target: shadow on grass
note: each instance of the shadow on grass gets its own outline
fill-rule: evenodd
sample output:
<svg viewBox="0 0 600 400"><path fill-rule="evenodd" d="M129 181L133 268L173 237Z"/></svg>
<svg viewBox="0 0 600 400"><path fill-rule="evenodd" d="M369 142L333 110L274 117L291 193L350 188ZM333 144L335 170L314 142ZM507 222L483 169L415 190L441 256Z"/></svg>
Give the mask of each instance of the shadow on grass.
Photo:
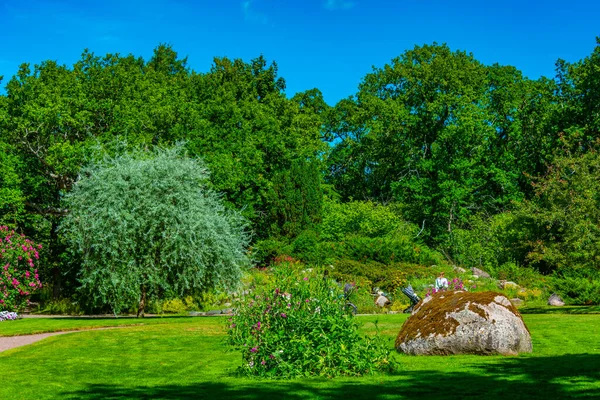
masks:
<svg viewBox="0 0 600 400"><path fill-rule="evenodd" d="M600 306L565 306L559 307L543 306L541 307L528 307L520 308L519 311L522 314L600 314Z"/></svg>
<svg viewBox="0 0 600 400"><path fill-rule="evenodd" d="M188 385L141 386L133 388L107 385L91 385L82 391L62 392L61 396L88 399L200 399L204 398L241 400L246 399L283 398L292 400L309 398L332 399L336 398L357 399L452 399L475 398L498 399L553 399L576 398L596 399L600 397L600 355L579 354L553 357L524 357L506 358L499 362L473 364L469 370L444 373L437 370L402 372L393 376L380 376L362 379L343 379L329 380L319 379L284 381L250 381L241 379L233 384L231 378L223 382L207 382Z"/></svg>

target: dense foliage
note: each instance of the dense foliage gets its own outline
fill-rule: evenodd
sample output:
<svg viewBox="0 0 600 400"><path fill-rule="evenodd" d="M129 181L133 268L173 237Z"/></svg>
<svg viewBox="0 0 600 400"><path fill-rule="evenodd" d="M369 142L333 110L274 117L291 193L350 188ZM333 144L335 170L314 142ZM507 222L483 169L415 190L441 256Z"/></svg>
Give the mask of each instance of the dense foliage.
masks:
<svg viewBox="0 0 600 400"><path fill-rule="evenodd" d="M598 177L597 156L600 127L600 40L589 56L575 62L557 61L556 76L530 80L513 66L481 64L473 54L436 43L413 47L365 75L356 94L330 107L316 88L288 97L276 63L261 56L249 61L216 58L206 73L193 72L169 45L159 45L148 61L133 55L108 54L101 57L87 50L72 67L47 60L37 65L23 64L6 83L6 94L0 96L0 221L44 245L39 272L55 299L74 296L82 266L66 252L66 237L58 228L70 209L63 202L98 145L114 158L134 148L170 147L183 140L190 156L202 158L212 173L205 185L221 194L225 208L241 210L253 233L250 257L262 267L286 256L316 265L356 262L435 264L447 262L504 274L522 269L551 276L588 293L598 278Z"/></svg>
<svg viewBox="0 0 600 400"><path fill-rule="evenodd" d="M240 279L243 267L247 265L246 248L249 239L243 219L236 213L224 207L218 195L207 187L208 171L200 161L185 156L180 146L168 150L128 153L115 158L109 157L82 168L80 177L64 200L69 210L62 226L75 256L82 255L79 276L81 288L95 305L108 304L116 314L137 304L139 316L149 300L170 291L182 296L188 293L218 286L234 287Z"/></svg>
<svg viewBox="0 0 600 400"><path fill-rule="evenodd" d="M294 269L288 264L284 264L274 271L274 280L261 288L259 293L246 297L237 304L233 316L229 322L229 342L242 352L243 363L241 370L246 374L252 376L280 378L315 376L357 376L394 369L390 348L378 337L366 337L359 334L358 325L349 311L342 289L333 281L324 277L322 270L312 271Z"/></svg>
<svg viewBox="0 0 600 400"><path fill-rule="evenodd" d="M39 251L42 245L37 245L29 239L6 226L0 226L0 310L14 311L23 309L27 304L31 295L36 291L42 287L35 264L39 258Z"/></svg>

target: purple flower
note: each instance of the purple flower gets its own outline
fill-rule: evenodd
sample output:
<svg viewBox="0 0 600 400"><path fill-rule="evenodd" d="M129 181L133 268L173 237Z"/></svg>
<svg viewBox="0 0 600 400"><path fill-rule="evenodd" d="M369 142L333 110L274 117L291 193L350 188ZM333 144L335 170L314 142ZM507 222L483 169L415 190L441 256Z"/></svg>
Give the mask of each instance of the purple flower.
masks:
<svg viewBox="0 0 600 400"><path fill-rule="evenodd" d="M258 351L257 347L254 347L250 349L250 352L255 353Z"/></svg>
<svg viewBox="0 0 600 400"><path fill-rule="evenodd" d="M281 317L284 318L288 317L287 316L285 313L281 313Z"/></svg>
<svg viewBox="0 0 600 400"><path fill-rule="evenodd" d="M261 328L261 322L259 322L261 321L257 322L256 327L259 331Z"/></svg>
<svg viewBox="0 0 600 400"><path fill-rule="evenodd" d="M261 362L261 365L265 365L266 363L267 362L263 359Z"/></svg>
<svg viewBox="0 0 600 400"><path fill-rule="evenodd" d="M308 281L308 277L304 277L303 279L304 281Z"/></svg>

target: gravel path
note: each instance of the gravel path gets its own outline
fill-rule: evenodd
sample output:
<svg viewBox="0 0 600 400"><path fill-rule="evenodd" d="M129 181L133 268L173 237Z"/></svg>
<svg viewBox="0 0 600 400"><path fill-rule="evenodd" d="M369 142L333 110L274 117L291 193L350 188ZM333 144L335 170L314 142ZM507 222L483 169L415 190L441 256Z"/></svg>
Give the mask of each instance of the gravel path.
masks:
<svg viewBox="0 0 600 400"><path fill-rule="evenodd" d="M4 337L0 337L0 353L7 350L14 348L23 346L31 344L44 339L51 336L96 330L102 330L122 328L127 327L125 326L121 327L117 326L118 327L105 327L88 329L80 330L62 331L58 332L46 333L27 335Z"/></svg>

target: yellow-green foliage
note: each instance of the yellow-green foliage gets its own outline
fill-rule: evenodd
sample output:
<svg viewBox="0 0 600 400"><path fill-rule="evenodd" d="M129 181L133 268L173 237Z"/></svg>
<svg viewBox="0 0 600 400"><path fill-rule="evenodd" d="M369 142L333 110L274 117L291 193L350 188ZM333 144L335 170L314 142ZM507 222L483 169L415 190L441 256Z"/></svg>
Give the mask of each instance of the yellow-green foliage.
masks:
<svg viewBox="0 0 600 400"><path fill-rule="evenodd" d="M186 312L188 308L185 302L178 298L174 298L176 299L170 299L163 302L162 307L162 311L165 313L173 313L178 314Z"/></svg>

